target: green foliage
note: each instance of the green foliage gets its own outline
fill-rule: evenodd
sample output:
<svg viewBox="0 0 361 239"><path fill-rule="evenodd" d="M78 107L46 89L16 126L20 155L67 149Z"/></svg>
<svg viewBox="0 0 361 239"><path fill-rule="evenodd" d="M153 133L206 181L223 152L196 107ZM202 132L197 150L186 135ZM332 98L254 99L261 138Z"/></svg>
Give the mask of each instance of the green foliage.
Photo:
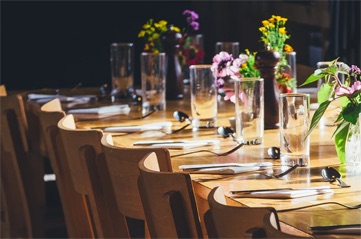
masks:
<svg viewBox="0 0 361 239"><path fill-rule="evenodd" d="M337 154L339 159L342 164L345 163L345 149L346 141L348 133L349 127L349 123L344 121L337 127L336 132L337 132L335 135L335 142Z"/></svg>

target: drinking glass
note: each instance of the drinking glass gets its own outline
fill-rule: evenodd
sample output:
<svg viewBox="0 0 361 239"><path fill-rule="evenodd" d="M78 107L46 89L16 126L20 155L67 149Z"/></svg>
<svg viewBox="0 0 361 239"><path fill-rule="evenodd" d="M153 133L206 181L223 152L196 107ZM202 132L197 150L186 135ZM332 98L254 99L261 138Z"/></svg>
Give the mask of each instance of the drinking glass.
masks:
<svg viewBox="0 0 361 239"><path fill-rule="evenodd" d="M134 78L133 80L134 64L134 50L133 43L112 43L110 49L111 76L112 78L112 88L111 97L113 102L129 101L133 90Z"/></svg>
<svg viewBox="0 0 361 239"><path fill-rule="evenodd" d="M230 54L232 54L233 57L236 58L238 57L240 53L239 48L239 42L217 42L215 46L215 53L217 54L222 51L224 51Z"/></svg>
<svg viewBox="0 0 361 239"><path fill-rule="evenodd" d="M264 82L263 78L241 78L234 81L234 89L235 95L234 99L236 116L236 138L239 143L242 143L249 140L257 140L262 144L264 133Z"/></svg>
<svg viewBox="0 0 361 239"><path fill-rule="evenodd" d="M166 84L166 67L165 63L166 61L166 57L165 53L141 53L141 80L142 84L143 104L143 111L158 110L164 110L166 106L165 102Z"/></svg>
<svg viewBox="0 0 361 239"><path fill-rule="evenodd" d="M310 98L309 94L293 93L288 94L280 94L279 106L280 138L280 152L281 164L291 166L298 164L301 166L307 166L309 163L309 157L310 145L309 136L307 136L310 124L309 115L310 115L309 110Z"/></svg>
<svg viewBox="0 0 361 239"><path fill-rule="evenodd" d="M217 114L217 93L216 80L211 69L211 65L191 65L190 68L190 79L191 101L192 122L193 130L197 131L199 127L214 127L216 122Z"/></svg>

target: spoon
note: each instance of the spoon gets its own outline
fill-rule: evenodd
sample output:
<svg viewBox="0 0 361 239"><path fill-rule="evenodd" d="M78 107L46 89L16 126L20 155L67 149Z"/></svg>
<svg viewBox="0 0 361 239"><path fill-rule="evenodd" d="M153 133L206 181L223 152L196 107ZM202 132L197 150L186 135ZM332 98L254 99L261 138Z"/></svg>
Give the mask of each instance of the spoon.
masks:
<svg viewBox="0 0 361 239"><path fill-rule="evenodd" d="M341 175L335 168L331 167L327 167L323 169L322 168L321 174L323 178L330 182L334 182L336 180L338 181L341 187L341 188L350 187L350 186L344 183L341 179Z"/></svg>
<svg viewBox="0 0 361 239"><path fill-rule="evenodd" d="M181 122L187 122L187 124L181 128L182 129L177 130L177 132L184 129L190 125L192 124L192 119L185 113L181 111L176 111L173 113L173 117L178 121ZM200 126L197 128L206 129L210 129L215 127L213 126Z"/></svg>
<svg viewBox="0 0 361 239"><path fill-rule="evenodd" d="M237 141L236 136L235 138L234 131L229 127L224 127L222 126L218 128L217 132L225 138L229 138L227 137L231 136L233 141Z"/></svg>

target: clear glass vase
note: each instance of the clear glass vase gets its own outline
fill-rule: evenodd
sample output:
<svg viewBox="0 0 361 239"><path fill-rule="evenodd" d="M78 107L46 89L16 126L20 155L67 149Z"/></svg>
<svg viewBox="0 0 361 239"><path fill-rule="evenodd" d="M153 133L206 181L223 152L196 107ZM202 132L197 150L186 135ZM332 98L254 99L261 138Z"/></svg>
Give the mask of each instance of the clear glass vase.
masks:
<svg viewBox="0 0 361 239"><path fill-rule="evenodd" d="M359 120L355 125L351 124L346 142L345 151L345 162L347 166L356 166L360 167L361 165L361 140L360 131Z"/></svg>

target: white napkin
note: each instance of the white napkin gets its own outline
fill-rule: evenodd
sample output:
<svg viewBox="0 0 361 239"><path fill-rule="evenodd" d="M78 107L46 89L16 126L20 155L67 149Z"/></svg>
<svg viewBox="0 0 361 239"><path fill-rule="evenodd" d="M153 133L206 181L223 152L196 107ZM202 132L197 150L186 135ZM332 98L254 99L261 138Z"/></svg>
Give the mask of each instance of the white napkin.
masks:
<svg viewBox="0 0 361 239"><path fill-rule="evenodd" d="M312 233L317 234L344 234L361 235L361 224L352 224L348 225L341 225L321 226L315 226L311 227Z"/></svg>
<svg viewBox="0 0 361 239"><path fill-rule="evenodd" d="M125 133L137 132L148 131L158 131L163 130L161 131L169 132L171 131L172 123L173 122L158 122L156 123L147 124L136 126L118 126L108 127L103 129L104 132Z"/></svg>
<svg viewBox="0 0 361 239"><path fill-rule="evenodd" d="M259 163L234 163L212 164L205 164L185 165L181 165L180 164L179 169L184 171L186 172L200 174L200 173L215 174L236 174L246 172L255 171L273 166L274 165L270 162L261 162Z"/></svg>
<svg viewBox="0 0 361 239"><path fill-rule="evenodd" d="M78 101L85 101L85 102L97 99L97 96L95 95L82 95L72 96L68 96L53 94L28 94L28 99L31 100L35 100L39 103L44 103L56 98L60 98L58 99L63 102Z"/></svg>
<svg viewBox="0 0 361 239"><path fill-rule="evenodd" d="M107 117L122 114L128 114L130 110L129 106L127 105L113 105L111 106L106 106L94 108L73 109L68 110L67 113L69 114L73 114L75 118L90 119L94 119Z"/></svg>

